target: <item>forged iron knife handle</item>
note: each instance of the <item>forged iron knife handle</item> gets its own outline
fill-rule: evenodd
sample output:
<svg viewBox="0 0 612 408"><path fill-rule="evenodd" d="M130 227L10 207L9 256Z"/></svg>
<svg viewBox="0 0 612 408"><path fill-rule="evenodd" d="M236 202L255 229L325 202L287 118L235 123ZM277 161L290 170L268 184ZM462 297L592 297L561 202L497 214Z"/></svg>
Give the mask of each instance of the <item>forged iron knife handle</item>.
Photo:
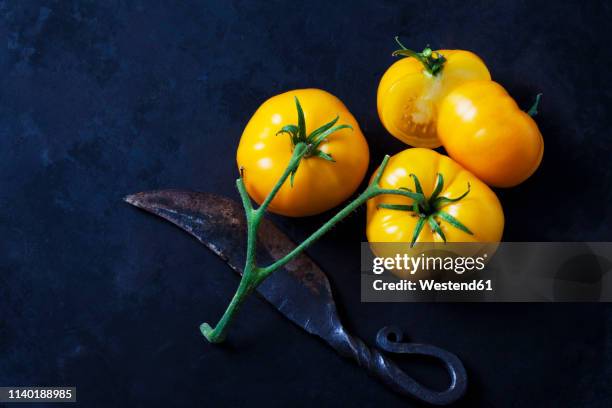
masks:
<svg viewBox="0 0 612 408"><path fill-rule="evenodd" d="M355 360L357 364L363 367L389 387L400 394L434 405L448 405L460 399L465 393L467 386L467 376L465 368L457 356L447 351L431 345L414 343L402 343L402 332L394 327L385 327L378 332L376 340L379 349L392 353L423 355L433 357L443 362L450 377L450 385L446 390L442 391L433 390L421 384L408 375L389 358L383 354L376 348L370 348L358 337L350 335L343 330L338 332L338 336L332 344L340 354ZM395 336L394 340L390 340L390 336Z"/></svg>

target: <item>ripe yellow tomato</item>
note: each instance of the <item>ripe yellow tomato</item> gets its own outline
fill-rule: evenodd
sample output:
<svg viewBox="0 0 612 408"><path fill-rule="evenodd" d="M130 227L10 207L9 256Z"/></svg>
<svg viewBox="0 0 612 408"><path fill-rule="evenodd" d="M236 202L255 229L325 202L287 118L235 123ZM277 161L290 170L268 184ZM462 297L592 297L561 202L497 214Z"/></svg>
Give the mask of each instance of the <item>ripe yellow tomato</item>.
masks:
<svg viewBox="0 0 612 408"><path fill-rule="evenodd" d="M450 92L441 104L438 121L438 135L448 153L451 157L486 183L498 187L512 187L524 181L536 171L542 159L544 147L543 139L537 125L530 115L522 111L502 86L492 81L475 81L461 85Z"/></svg>
<svg viewBox="0 0 612 408"><path fill-rule="evenodd" d="M302 159L293 179L293 185L287 180L268 207L271 212L289 216L306 216L321 213L336 206L345 200L356 190L363 179L367 170L370 150L356 120L343 103L334 95L319 89L301 89L287 92L270 98L260 106L248 123L241 137L237 152L237 164L243 176L247 191L253 200L261 204L286 169L292 155L294 140L294 136L287 129L289 124L297 132L300 122L296 105L296 97L303 112L305 127L303 134L308 135L337 118L337 123L350 126L351 128L339 126L316 149Z"/></svg>
<svg viewBox="0 0 612 408"><path fill-rule="evenodd" d="M437 120L439 104L446 94L459 85L471 80L491 80L490 74L486 66L480 58L472 52L461 50L441 50L433 51L427 47L421 54L411 51L402 46L402 50L395 51L394 55L406 56L393 64L384 74L379 84L377 96L377 105L379 117L385 128L395 137L412 146L434 148L441 145L437 135Z"/></svg>
<svg viewBox="0 0 612 408"><path fill-rule="evenodd" d="M504 226L504 214L500 203L494 192L485 184L450 158L429 149L419 148L410 148L391 157L379 183L382 188L396 189L405 188L422 193L427 199L421 203L416 203L410 198L398 195L381 195L367 201L367 238L370 243L418 243L471 242L496 243L501 240Z"/></svg>

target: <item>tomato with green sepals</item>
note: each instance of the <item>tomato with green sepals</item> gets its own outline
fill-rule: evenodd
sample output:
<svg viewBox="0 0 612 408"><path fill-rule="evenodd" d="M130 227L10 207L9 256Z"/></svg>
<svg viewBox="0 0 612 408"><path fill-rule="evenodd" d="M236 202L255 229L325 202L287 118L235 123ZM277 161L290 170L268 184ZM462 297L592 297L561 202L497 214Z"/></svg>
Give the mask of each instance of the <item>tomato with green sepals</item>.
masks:
<svg viewBox="0 0 612 408"><path fill-rule="evenodd" d="M306 143L308 149L295 172L291 174L290 183L285 183L276 194L268 207L271 212L294 217L314 215L335 207L354 193L365 176L369 160L368 146L356 120L343 103L334 95L319 89L301 89L284 93L270 98L259 107L247 125L242 135L237 152L237 163L243 177L247 191L253 200L261 204L285 170L296 145L301 142Z"/></svg>
<svg viewBox="0 0 612 408"><path fill-rule="evenodd" d="M396 189L405 189L422 195L425 199L416 201L409 197L393 195L381 195L369 200L367 204L367 221L366 234L373 252L378 256L389 257L395 254L385 254L398 248L387 243L410 243L401 249L405 253L414 256L422 253L423 248L432 248L432 245L414 245L422 243L440 244L439 248L443 249L445 243L485 243L482 248L475 246L455 247L459 252L463 250L470 251L476 248L493 252L502 237L504 225L504 216L501 204L493 191L485 184L450 158L429 149L419 148L411 148L392 156L379 182L381 188Z"/></svg>
<svg viewBox="0 0 612 408"><path fill-rule="evenodd" d="M428 47L421 52L416 52L406 48L396 37L400 49L394 52L394 56L406 57L395 62L384 74L379 84L377 96L377 107L380 120L389 133L411 146L435 148L441 145L437 132L437 124L438 107L444 96L457 86L472 80L490 80L491 76L485 64L475 53L463 50L440 50L434 51Z"/></svg>

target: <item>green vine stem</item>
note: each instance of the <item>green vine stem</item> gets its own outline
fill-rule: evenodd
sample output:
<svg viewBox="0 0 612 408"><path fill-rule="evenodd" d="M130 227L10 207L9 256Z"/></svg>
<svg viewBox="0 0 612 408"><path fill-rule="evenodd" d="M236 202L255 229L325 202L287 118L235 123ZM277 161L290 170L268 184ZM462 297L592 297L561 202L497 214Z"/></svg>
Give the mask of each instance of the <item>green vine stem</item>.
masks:
<svg viewBox="0 0 612 408"><path fill-rule="evenodd" d="M246 190L242 177L238 178L236 182L246 214L247 230L247 255L242 277L239 285L230 303L218 323L214 328L207 323L202 323L200 329L205 338L212 343L221 343L226 337L228 329L244 301L250 293L270 275L287 264L339 222L368 200L382 194L401 195L410 198L419 204L424 201L423 193L416 193L406 189L387 189L381 188L379 183L390 157L386 155L371 184L362 193L317 230L309 237L282 258L265 267L258 266L256 259L257 231L267 208L279 190L290 175L295 173L301 161L312 148L306 143L299 141L294 145L293 153L287 167L278 181L259 208L254 208Z"/></svg>
<svg viewBox="0 0 612 408"><path fill-rule="evenodd" d="M529 116L533 117L537 115L539 111L538 110L542 95L542 93L538 93L536 96L535 101L528 111L526 112Z"/></svg>
<svg viewBox="0 0 612 408"><path fill-rule="evenodd" d="M400 41L396 35L395 40L400 47L400 49L393 52L392 55L394 56L411 57L416 59L423 64L426 72L433 76L438 75L442 70L447 59L441 54L434 51L428 46L420 53L407 48Z"/></svg>

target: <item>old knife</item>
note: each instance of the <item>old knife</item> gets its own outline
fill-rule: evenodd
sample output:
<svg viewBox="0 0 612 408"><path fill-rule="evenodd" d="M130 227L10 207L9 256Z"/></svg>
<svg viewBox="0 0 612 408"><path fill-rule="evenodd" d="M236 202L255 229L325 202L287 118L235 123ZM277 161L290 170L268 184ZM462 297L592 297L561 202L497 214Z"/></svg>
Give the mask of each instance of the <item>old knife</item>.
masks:
<svg viewBox="0 0 612 408"><path fill-rule="evenodd" d="M465 392L467 385L467 375L463 365L456 355L432 345L402 342L402 332L394 327L380 329L376 339L377 347L369 347L359 338L348 333L340 322L328 279L323 271L304 253L297 258L273 274L258 287L257 291L286 317L309 333L321 337L342 356L352 359L396 392L433 405L447 405L459 399ZM139 193L125 197L126 202L168 220L193 236L225 261L235 271L241 275L245 259L246 237L246 224L241 204L231 199L210 193L170 190L159 190ZM405 373L378 349L388 352L431 356L443 362L450 377L450 385L445 391L436 391L424 386ZM263 265L279 258L295 247L294 243L269 220L264 219L259 230L257 258Z"/></svg>

